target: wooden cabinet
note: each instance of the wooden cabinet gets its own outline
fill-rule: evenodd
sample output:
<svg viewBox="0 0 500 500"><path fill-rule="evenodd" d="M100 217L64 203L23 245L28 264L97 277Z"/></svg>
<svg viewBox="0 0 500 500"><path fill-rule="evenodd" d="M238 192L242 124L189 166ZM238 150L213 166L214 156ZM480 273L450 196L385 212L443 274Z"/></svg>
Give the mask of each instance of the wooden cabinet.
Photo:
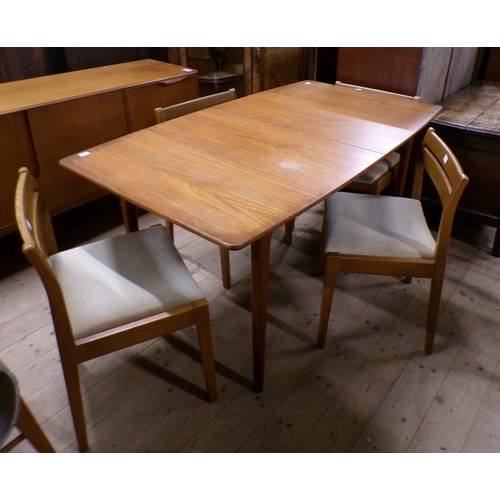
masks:
<svg viewBox="0 0 500 500"><path fill-rule="evenodd" d="M124 96L130 133L156 124L156 119L154 113L154 108L182 102L192 99L198 96L198 79L183 75L178 77L150 84L132 88L125 89Z"/></svg>
<svg viewBox="0 0 500 500"><path fill-rule="evenodd" d="M264 47L260 48L251 48L245 49L245 85L248 93L253 93L308 79L313 79L314 75L316 49L312 48L296 47Z"/></svg>
<svg viewBox="0 0 500 500"><path fill-rule="evenodd" d="M127 134L127 126L122 94L120 90L105 93L32 109L27 111L28 119L38 162L40 188L52 212L57 213L72 207L100 194L100 190L94 185L61 168L58 163L60 159L85 149Z"/></svg>
<svg viewBox="0 0 500 500"><path fill-rule="evenodd" d="M207 74L214 74L217 70L235 77L225 79L226 84L221 80L218 85L212 85L212 90L204 89L204 94L218 92L232 86L236 88L238 96L247 95L303 80L314 79L316 59L316 49L308 47L235 47L223 49L196 48L180 48L169 48L169 60L178 64L192 67L197 69L200 75L200 88L205 82L201 82Z"/></svg>
<svg viewBox="0 0 500 500"><path fill-rule="evenodd" d="M33 47L0 47L0 83L27 78L31 78L46 75L48 72L48 66L44 49Z"/></svg>
<svg viewBox="0 0 500 500"><path fill-rule="evenodd" d="M336 79L348 83L409 95L419 95L423 102L435 103L465 87L475 80L482 54L480 48L470 47L412 47L364 48L360 47L350 48L338 48L338 54Z"/></svg>
<svg viewBox="0 0 500 500"><path fill-rule="evenodd" d="M18 168L25 166L38 176L42 193L52 213L56 214L102 195L104 191L59 167L59 160L64 157L151 125L155 124L154 108L178 103L198 96L198 76L195 70L153 60L143 60L0 84L0 132L3 144L0 150L0 170L2 177L0 188L0 236L15 230L14 208L14 193Z"/></svg>
<svg viewBox="0 0 500 500"><path fill-rule="evenodd" d="M500 114L500 82L480 80L454 94L441 102L443 108L441 112L432 122L439 135L446 141L457 157L470 180L459 202L458 214L473 220L497 228L491 254L500 258L500 124L498 118ZM435 191L427 186L422 195L430 201L438 199Z"/></svg>
<svg viewBox="0 0 500 500"><path fill-rule="evenodd" d="M2 144L0 148L0 169L1 173L0 192L0 235L3 228L9 228L14 222L14 187L17 181L17 176L18 170L22 165L28 168L35 174L39 173L34 148L31 142L31 138L29 126L26 115L22 112L0 115L0 135L2 138Z"/></svg>

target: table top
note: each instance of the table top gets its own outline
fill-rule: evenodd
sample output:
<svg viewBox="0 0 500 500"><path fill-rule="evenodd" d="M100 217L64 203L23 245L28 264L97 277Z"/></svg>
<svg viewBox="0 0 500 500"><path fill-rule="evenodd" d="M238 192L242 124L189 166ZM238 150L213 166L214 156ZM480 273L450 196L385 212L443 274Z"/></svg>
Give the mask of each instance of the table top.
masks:
<svg viewBox="0 0 500 500"><path fill-rule="evenodd" d="M500 136L500 82L483 80L476 82L453 94L445 99L440 103L443 108L433 121L438 124L478 133Z"/></svg>
<svg viewBox="0 0 500 500"><path fill-rule="evenodd" d="M136 86L149 83L183 77L193 74L197 74L196 70L154 60L147 59L141 60L39 77L4 83L0 84L0 115L24 110L109 91Z"/></svg>
<svg viewBox="0 0 500 500"><path fill-rule="evenodd" d="M255 94L153 126L61 160L62 166L139 206L226 248L237 249L244 247L304 212L347 184L400 146L429 123L440 110L439 106L394 97L383 93L365 92L307 80Z"/></svg>

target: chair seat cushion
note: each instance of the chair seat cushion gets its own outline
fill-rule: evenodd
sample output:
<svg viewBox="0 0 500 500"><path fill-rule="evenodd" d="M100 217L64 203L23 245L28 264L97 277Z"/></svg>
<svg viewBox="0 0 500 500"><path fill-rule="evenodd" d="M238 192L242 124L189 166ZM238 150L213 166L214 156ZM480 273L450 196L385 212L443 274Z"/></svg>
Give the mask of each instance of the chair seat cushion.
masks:
<svg viewBox="0 0 500 500"><path fill-rule="evenodd" d="M400 197L338 192L326 200L325 213L325 251L343 254L400 258L430 259L434 258L435 240L427 225L422 209L421 204L418 200Z"/></svg>
<svg viewBox="0 0 500 500"><path fill-rule="evenodd" d="M0 362L0 447L4 444L15 425L16 424L19 412L19 405L20 399L18 383L13 373Z"/></svg>
<svg viewBox="0 0 500 500"><path fill-rule="evenodd" d="M185 265L164 227L158 226L144 230L115 237L78 247L52 255L49 260L60 282L68 311L75 338L79 338L185 305L205 297L204 293L198 285Z"/></svg>
<svg viewBox="0 0 500 500"><path fill-rule="evenodd" d="M371 168L355 181L365 184L371 184L377 180L383 175L391 168L392 168L398 163L400 158L400 154L396 152L392 153L386 158Z"/></svg>

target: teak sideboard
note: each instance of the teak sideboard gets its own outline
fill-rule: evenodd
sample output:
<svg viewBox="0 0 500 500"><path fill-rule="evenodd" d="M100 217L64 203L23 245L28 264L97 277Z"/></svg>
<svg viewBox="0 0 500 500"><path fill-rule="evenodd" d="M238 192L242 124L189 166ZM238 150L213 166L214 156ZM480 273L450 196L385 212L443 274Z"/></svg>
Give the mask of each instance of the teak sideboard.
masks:
<svg viewBox="0 0 500 500"><path fill-rule="evenodd" d="M148 59L137 61L11 82L0 84L0 171L1 175L0 192L0 236L13 232L16 228L14 215L14 193L18 169L23 166L29 168L39 179L41 190L52 214L60 213L103 195L105 191L61 168L58 163L61 158L155 124L154 107L173 105L199 96L197 70Z"/></svg>
<svg viewBox="0 0 500 500"><path fill-rule="evenodd" d="M458 212L483 224L495 227L496 231L491 254L500 258L500 93L500 82L481 80L475 82L441 102L443 108L440 114L434 119L432 124L440 135L451 147L469 178L469 182L459 203Z"/></svg>

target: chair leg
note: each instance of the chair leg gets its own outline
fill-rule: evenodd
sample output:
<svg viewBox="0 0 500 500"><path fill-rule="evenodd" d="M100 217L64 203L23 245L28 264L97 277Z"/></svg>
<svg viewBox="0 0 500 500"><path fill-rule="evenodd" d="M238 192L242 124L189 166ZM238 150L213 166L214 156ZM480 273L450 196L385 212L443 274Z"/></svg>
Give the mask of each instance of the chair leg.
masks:
<svg viewBox="0 0 500 500"><path fill-rule="evenodd" d="M174 241L174 224L168 220L165 219L165 223L166 229L172 240L173 243Z"/></svg>
<svg viewBox="0 0 500 500"><path fill-rule="evenodd" d="M435 276L432 280L429 303L424 350L425 354L432 354L434 342L435 333L437 325L437 321L439 312L439 308L444 278L444 273L440 273L440 276Z"/></svg>
<svg viewBox="0 0 500 500"><path fill-rule="evenodd" d="M229 250L220 246L221 269L223 286L225 289L229 289L231 286L230 260Z"/></svg>
<svg viewBox="0 0 500 500"><path fill-rule="evenodd" d="M293 232L295 228L295 219L294 219L285 224L284 242L287 246L291 246L292 240Z"/></svg>
<svg viewBox="0 0 500 500"><path fill-rule="evenodd" d="M325 243L325 218L323 218L323 224L321 234L319 254L318 261L318 273L319 275L323 275L325 271L326 262Z"/></svg>
<svg viewBox="0 0 500 500"><path fill-rule="evenodd" d="M197 318L197 333L201 358L206 384L209 403L217 401L217 392L215 372L215 365L213 353L211 330L209 311L208 303L204 300L194 304Z"/></svg>
<svg viewBox="0 0 500 500"><path fill-rule="evenodd" d="M319 348L323 348L325 344L329 320L331 311L338 264L338 257L327 255L324 281L324 285L322 293L321 306L317 341L317 345Z"/></svg>
<svg viewBox="0 0 500 500"><path fill-rule="evenodd" d="M82 396L78 366L76 363L64 362L63 357L61 355L62 366L69 400L78 446L80 452L87 452L89 448Z"/></svg>
<svg viewBox="0 0 500 500"><path fill-rule="evenodd" d="M37 421L23 399L21 397L20 402L19 414L16 425L26 439L29 440L36 450L41 453L54 453L55 450Z"/></svg>

